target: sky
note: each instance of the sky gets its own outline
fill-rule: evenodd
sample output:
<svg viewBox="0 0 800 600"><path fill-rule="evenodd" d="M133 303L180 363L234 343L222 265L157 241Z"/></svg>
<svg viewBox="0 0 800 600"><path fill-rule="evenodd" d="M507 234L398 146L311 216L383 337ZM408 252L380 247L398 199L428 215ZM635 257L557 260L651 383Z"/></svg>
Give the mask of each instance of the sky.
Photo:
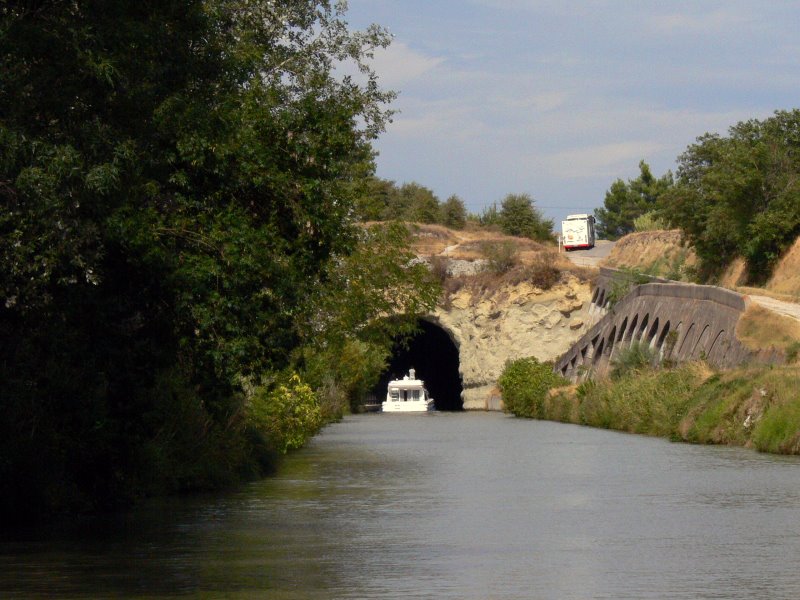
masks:
<svg viewBox="0 0 800 600"><path fill-rule="evenodd" d="M472 213L479 213L508 194L530 193L541 212L558 223L568 214L590 212L602 206L606 192L615 180L637 178L641 159L647 161L656 177L677 169L678 156L706 131L725 135L729 127L743 120L767 118L776 111L800 107L800 0L717 1L571 0L351 0L345 18L354 30L376 23L390 30L394 39L388 50L377 52L373 64L384 87L398 92L393 121L376 142L378 176L400 184L414 181L429 188L443 201L455 193Z"/></svg>

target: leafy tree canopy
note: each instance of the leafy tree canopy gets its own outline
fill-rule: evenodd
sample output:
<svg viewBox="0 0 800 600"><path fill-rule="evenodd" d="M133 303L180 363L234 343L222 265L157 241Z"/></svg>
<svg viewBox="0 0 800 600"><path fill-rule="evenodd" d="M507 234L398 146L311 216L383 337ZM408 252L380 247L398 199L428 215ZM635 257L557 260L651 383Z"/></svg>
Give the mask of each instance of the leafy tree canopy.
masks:
<svg viewBox="0 0 800 600"><path fill-rule="evenodd" d="M499 213L498 220L503 232L509 235L520 236L543 241L552 239L553 220L544 218L540 210L535 207L533 198L528 194L509 194L503 199Z"/></svg>
<svg viewBox="0 0 800 600"><path fill-rule="evenodd" d="M800 110L776 111L773 116L763 121L753 120L738 123L730 128L727 136L704 134L680 156L676 185L661 198L661 213L673 226L680 227L696 249L706 276L717 274L735 257L742 256L747 260L750 278L754 283L765 280L776 260L800 233Z"/></svg>
<svg viewBox="0 0 800 600"><path fill-rule="evenodd" d="M595 216L597 220L597 232L599 237L613 240L635 231L635 220L642 215L655 209L658 198L673 185L673 178L670 171L660 178L654 177L647 163L642 160L639 164L640 173L638 177L627 182L619 179L614 182L606 193L603 208L595 209Z"/></svg>
<svg viewBox="0 0 800 600"><path fill-rule="evenodd" d="M441 224L452 229L460 230L465 227L467 219L467 211L463 201L457 195L452 195L441 205Z"/></svg>
<svg viewBox="0 0 800 600"><path fill-rule="evenodd" d="M392 94L381 90L366 63L374 48L388 45L389 35L378 27L352 33L344 22L345 3L322 0L163 0L155 3L120 0L41 0L0 6L0 401L4 416L0 430L0 480L15 483L0 500L5 515L26 507L91 505L162 487L188 488L217 485L234 471L252 468L252 439L244 434L242 379L284 370L321 311L352 307L321 308L316 291L338 280L340 294L361 296L338 271L357 255L362 232L352 222L366 179L374 170L371 141L384 127ZM344 62L357 65L362 77L345 77L337 67ZM332 315L329 320L353 324L367 313ZM364 284L382 286L384 281L373 277Z"/></svg>

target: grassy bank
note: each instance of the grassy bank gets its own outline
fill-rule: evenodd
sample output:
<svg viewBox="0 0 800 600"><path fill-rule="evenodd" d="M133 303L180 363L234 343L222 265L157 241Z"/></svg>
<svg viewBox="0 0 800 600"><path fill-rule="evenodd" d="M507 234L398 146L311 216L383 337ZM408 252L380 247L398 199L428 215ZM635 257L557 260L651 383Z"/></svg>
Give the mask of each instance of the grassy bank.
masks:
<svg viewBox="0 0 800 600"><path fill-rule="evenodd" d="M752 366L724 372L714 372L702 363L692 363L669 369L636 369L606 380L553 389L542 398L523 405L515 398L510 402L511 412L519 415L663 437L695 443L731 444L755 448L760 451L785 454L800 454L800 366L794 365L776 367Z"/></svg>

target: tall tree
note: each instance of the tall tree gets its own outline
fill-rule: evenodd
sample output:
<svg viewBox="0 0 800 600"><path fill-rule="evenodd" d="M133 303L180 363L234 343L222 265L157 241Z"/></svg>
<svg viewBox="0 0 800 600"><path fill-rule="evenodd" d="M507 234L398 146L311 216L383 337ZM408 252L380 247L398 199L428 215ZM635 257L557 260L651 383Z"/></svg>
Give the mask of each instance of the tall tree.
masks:
<svg viewBox="0 0 800 600"><path fill-rule="evenodd" d="M498 219L502 230L505 234L531 238L531 239L544 241L552 239L553 220L544 218L540 210L535 207L533 198L528 194L509 194L502 201Z"/></svg>
<svg viewBox="0 0 800 600"><path fill-rule="evenodd" d="M800 109L789 111L776 111L773 116L763 121L753 120L738 123L730 128L727 136L704 134L680 156L677 185L663 196L661 213L675 226L680 227L696 249L706 276L718 274L735 256L746 258L751 281L764 281L779 256L800 234Z"/></svg>
<svg viewBox="0 0 800 600"><path fill-rule="evenodd" d="M440 207L438 199L432 190L416 182L409 182L390 190L388 204L384 213L384 220L402 220L429 223L435 223L439 218Z"/></svg>
<svg viewBox="0 0 800 600"><path fill-rule="evenodd" d="M322 0L168 0L143 3L120 0L41 0L3 5L0 11L0 404L0 480L13 483L0 500L5 515L50 504L94 504L166 485L188 488L218 484L235 470L252 468L244 439L232 437L242 420L241 378L287 368L291 351L302 342L301 328L314 311L313 291L330 277L331 267L355 249L359 234L352 221L359 179L373 172L371 140L384 128L391 94L382 91L365 61L375 47L388 45L389 36L377 26L360 33L347 30L343 4ZM355 62L364 79L338 75L337 64ZM203 462L225 454L224 467Z"/></svg>
<svg viewBox="0 0 800 600"><path fill-rule="evenodd" d="M670 188L673 184L672 174L668 172L660 178L656 178L652 173L648 164L643 159L639 164L640 173L638 177L627 182L619 179L614 182L606 193L603 208L595 209L595 216L597 220L597 232L599 237L614 240L635 230L634 220L642 215L655 209L660 195Z"/></svg>
<svg viewBox="0 0 800 600"><path fill-rule="evenodd" d="M441 223L447 227L458 230L462 229L466 226L467 212L464 203L457 195L452 195L441 205Z"/></svg>

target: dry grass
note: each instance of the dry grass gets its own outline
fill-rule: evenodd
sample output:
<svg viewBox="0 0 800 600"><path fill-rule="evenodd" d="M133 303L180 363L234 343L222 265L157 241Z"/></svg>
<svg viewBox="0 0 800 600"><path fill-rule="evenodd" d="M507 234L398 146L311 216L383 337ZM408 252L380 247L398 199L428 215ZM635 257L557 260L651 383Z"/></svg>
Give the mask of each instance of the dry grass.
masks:
<svg viewBox="0 0 800 600"><path fill-rule="evenodd" d="M746 347L756 351L771 348L775 348L785 352L800 341L800 321L779 314L757 305L751 304L739 320L736 330L737 337Z"/></svg>
<svg viewBox="0 0 800 600"><path fill-rule="evenodd" d="M765 288L772 292L792 296L796 298L800 296L800 238L798 238L779 262Z"/></svg>
<svg viewBox="0 0 800 600"><path fill-rule="evenodd" d="M741 258L736 258L728 266L722 275L717 285L730 289L735 289L746 281L747 277L747 266L745 260Z"/></svg>
<svg viewBox="0 0 800 600"><path fill-rule="evenodd" d="M455 245L459 243L459 237L457 232L440 225L410 223L408 226L411 237L411 247L418 254L428 256L440 254L444 252L447 247Z"/></svg>
<svg viewBox="0 0 800 600"><path fill-rule="evenodd" d="M681 232L677 230L658 230L654 231L632 233L623 237L617 242L609 255L602 264L609 267L634 269L657 276L681 280L688 278L688 272L697 265L697 258L693 251L682 243Z"/></svg>
<svg viewBox="0 0 800 600"><path fill-rule="evenodd" d="M479 228L469 227L463 230L452 230L443 226L417 223L409 223L408 227L412 238L411 245L414 251L423 256L429 256L446 253L449 258L460 260L474 260L486 258L484 250L487 244L513 244L517 251L521 262L525 263L539 253L553 247L548 245L525 238L510 236L489 228Z"/></svg>

